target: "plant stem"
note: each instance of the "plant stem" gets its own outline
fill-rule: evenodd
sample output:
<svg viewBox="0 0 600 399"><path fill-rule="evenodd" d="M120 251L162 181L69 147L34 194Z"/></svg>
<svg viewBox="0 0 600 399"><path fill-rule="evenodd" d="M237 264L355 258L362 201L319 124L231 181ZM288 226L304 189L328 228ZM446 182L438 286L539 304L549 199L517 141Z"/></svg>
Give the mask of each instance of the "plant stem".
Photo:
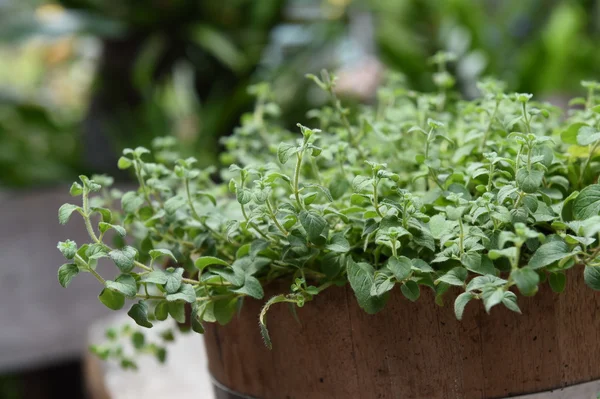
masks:
<svg viewBox="0 0 600 399"><path fill-rule="evenodd" d="M525 125L527 128L527 133L531 133L531 130L530 121L527 115L527 110L526 103L522 103L522 108L523 116L525 121Z"/></svg>
<svg viewBox="0 0 600 399"><path fill-rule="evenodd" d="M459 250L461 255L464 255L464 227L462 219L462 217L461 216L458 220L460 232L459 241Z"/></svg>
<svg viewBox="0 0 600 399"><path fill-rule="evenodd" d="M293 184L294 194L296 200L300 209L304 209L304 206L300 198L299 193L299 178L300 172L303 156L303 151L296 153L297 159L296 165L295 167Z"/></svg>
<svg viewBox="0 0 600 399"><path fill-rule="evenodd" d="M490 163L489 174L487 188L487 192L491 192L492 188L493 177L495 166L494 168L494 164L491 160Z"/></svg>
<svg viewBox="0 0 600 399"><path fill-rule="evenodd" d="M83 217L85 226L88 233L90 237L94 242L99 243L101 242L98 237L97 237L91 224L90 216L89 197L89 191L85 188L82 196L83 202Z"/></svg>
<svg viewBox="0 0 600 399"><path fill-rule="evenodd" d="M284 236L286 236L289 234L281 225L277 219L273 208L270 202L269 198L267 198L266 203L267 208L269 213L277 228L281 231Z"/></svg>
<svg viewBox="0 0 600 399"><path fill-rule="evenodd" d="M80 255L75 255L75 259L76 263L77 263L86 270L90 272L104 287L105 284L105 279L100 276L95 270L88 265Z"/></svg>
<svg viewBox="0 0 600 399"><path fill-rule="evenodd" d="M156 211L155 210L152 203L148 189L143 178L141 174L141 171L139 167L139 162L135 159L133 163L134 164L134 168L136 176L139 182L141 188L144 194L144 196L148 204L154 213Z"/></svg>
<svg viewBox="0 0 600 399"><path fill-rule="evenodd" d="M196 300L197 302L209 300L233 298L247 296L244 294L225 294L221 295L217 295L208 297L197 297Z"/></svg>
<svg viewBox="0 0 600 399"><path fill-rule="evenodd" d="M355 137L351 126L345 114L340 101L335 93L333 86L330 86L328 90L332 99L332 101L337 112L338 113L343 125L348 133L348 138L351 145L358 151L360 156L364 158L364 154L361 148L357 145L357 141Z"/></svg>
<svg viewBox="0 0 600 399"><path fill-rule="evenodd" d="M497 112L499 108L500 100L496 100L496 104L493 112L486 129L483 136L482 140L480 144L480 152L484 147L489 135L494 120L496 116Z"/></svg>
<svg viewBox="0 0 600 399"><path fill-rule="evenodd" d="M188 204L190 208L193 218L202 224L204 228L210 232L217 238L221 240L226 241L222 234L213 229L200 217L195 208L191 195L189 184L189 179L185 178L184 182Z"/></svg>
<svg viewBox="0 0 600 399"><path fill-rule="evenodd" d="M241 207L242 213L245 219L247 224L251 226L258 234L269 241L274 241L272 242L276 241L270 237L269 237L258 228L254 223L250 221L247 215L244 204L243 206L242 204Z"/></svg>
<svg viewBox="0 0 600 399"><path fill-rule="evenodd" d="M600 144L600 140L593 145L590 145L590 149L589 154L585 162L585 163L581 169L580 175L578 181L578 186L581 186L585 173L588 167L592 157L595 151Z"/></svg>
<svg viewBox="0 0 600 399"><path fill-rule="evenodd" d="M374 179L375 179L373 186L373 204L378 215L383 218L383 215L379 209L378 196L378 192L377 188L379 183L379 178L378 180L376 176Z"/></svg>

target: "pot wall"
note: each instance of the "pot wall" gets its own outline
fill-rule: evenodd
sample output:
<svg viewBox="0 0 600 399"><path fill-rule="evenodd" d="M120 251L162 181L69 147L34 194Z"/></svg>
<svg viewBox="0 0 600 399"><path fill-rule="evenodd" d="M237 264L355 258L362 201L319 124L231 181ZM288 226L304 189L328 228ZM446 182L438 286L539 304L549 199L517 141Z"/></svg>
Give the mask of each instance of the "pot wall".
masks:
<svg viewBox="0 0 600 399"><path fill-rule="evenodd" d="M381 399L385 398L448 399L494 398L544 391L600 378L600 295L584 285L581 269L569 271L566 292L559 295L552 292L545 284L533 298L518 298L523 315L516 314L498 305L488 316L479 302L468 303L462 323L454 318L452 294L445 297L445 308L435 305L432 291L422 287L421 298L412 304L395 288L385 310L375 315L368 315L359 307L349 286L328 289L297 311L302 325L296 322L286 304L277 304L268 313L268 324L273 344L273 351L264 347L258 326L258 317L263 301L246 300L241 315L226 326L206 325L205 340L211 375L220 383L236 392L263 399ZM288 291L289 284L282 282L266 287L265 298Z"/></svg>

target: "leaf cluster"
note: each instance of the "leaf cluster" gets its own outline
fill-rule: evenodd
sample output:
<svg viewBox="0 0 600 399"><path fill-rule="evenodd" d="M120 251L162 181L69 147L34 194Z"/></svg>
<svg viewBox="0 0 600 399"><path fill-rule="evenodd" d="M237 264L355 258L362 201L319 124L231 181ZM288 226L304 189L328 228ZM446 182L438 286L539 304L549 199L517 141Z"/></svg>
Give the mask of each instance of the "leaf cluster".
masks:
<svg viewBox="0 0 600 399"><path fill-rule="evenodd" d="M325 72L320 76L309 76L330 99L329 104L309 112L314 127L299 125L296 133L277 125L278 106L269 102L268 85L259 86L261 101L253 113L245 115L239 128L223 142L226 149L222 159L228 166L219 170L196 168L194 158L178 159L173 138L155 139L153 153L144 148L125 149L118 167L131 170L138 180L139 189L125 192L110 188L110 178L100 176L73 184L70 193L81 198L81 205L65 204L59 209L59 221L65 224L73 212L82 215L91 240L81 245L69 240L58 245L68 262L59 269L59 282L66 287L79 272L90 272L103 285L98 299L110 309L121 309L128 298L134 301L128 313L141 327L152 327L152 321L170 317L202 333L204 322L228 323L247 297L263 299L265 286L275 279L289 279L291 290L269 299L259 317L265 342L271 346L265 321L269 307L282 301L300 307L327 288L349 283L360 306L368 313L380 312L396 286L407 300L416 301L424 290L432 291L439 305L452 287L459 291L453 306L459 320L470 302L481 301L486 311L500 305L519 313L518 295L531 296L546 282L556 293L565 290L567 269L581 267L588 286L600 291L600 184L596 181L600 168L600 107L595 97L600 84L584 81L589 97L575 100L566 117L554 106L534 101L531 94L503 92L503 83L489 79L480 84L481 97L463 101L452 91L453 79L444 79L435 93L415 93L403 85L402 80L392 76L380 90L377 104L352 110L345 108L335 94L335 77ZM103 258L113 262L117 276L107 281L96 272L97 261ZM452 60L438 57L438 65Z"/></svg>

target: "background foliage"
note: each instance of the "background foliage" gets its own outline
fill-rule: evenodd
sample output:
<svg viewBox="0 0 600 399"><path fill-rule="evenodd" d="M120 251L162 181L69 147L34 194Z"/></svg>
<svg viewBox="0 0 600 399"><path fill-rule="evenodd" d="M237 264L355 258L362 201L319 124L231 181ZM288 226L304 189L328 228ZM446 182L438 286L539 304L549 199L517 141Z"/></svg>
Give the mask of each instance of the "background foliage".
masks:
<svg viewBox="0 0 600 399"><path fill-rule="evenodd" d="M307 121L304 111L324 100L297 77L324 67L346 67L356 65L369 56L379 58L389 67L405 74L408 86L422 91L433 88L426 72L427 59L438 50L450 50L459 56L452 69L461 91L470 97L476 93L475 81L488 73L507 81L510 89L555 97L578 92L578 81L598 75L599 6L594 1L581 1L493 1L333 0L255 2L247 0L157 2L152 4L66 0L53 3L31 0L0 2L0 55L12 62L0 64L0 166L3 170L0 185L17 186L54 182L70 178L83 171L110 171L122 147L149 144L154 137L172 134L179 138L186 153L196 155L203 166L218 162L219 136L231 134L241 115L252 107L247 85L263 80L270 81L285 125Z"/></svg>

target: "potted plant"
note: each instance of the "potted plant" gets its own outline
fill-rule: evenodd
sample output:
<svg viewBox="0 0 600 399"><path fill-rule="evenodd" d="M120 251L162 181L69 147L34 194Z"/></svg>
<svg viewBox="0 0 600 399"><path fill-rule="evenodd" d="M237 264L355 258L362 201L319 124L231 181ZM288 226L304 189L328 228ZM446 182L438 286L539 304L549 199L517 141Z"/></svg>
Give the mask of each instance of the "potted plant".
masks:
<svg viewBox="0 0 600 399"><path fill-rule="evenodd" d="M600 109L595 98L599 83L583 82L589 93L564 119L560 109L533 101L531 94L504 94L502 84L491 79L480 84L481 97L463 101L451 91L454 81L445 68L448 57L442 54L433 59L440 66L433 78L439 89L436 93L415 93L395 75L379 90L377 104L348 111L336 97L335 78L324 72L321 77L309 76L331 100L330 104L309 113L319 130L299 125L301 137L274 124L278 111L265 84L253 87L258 105L231 137L224 139L223 170L196 170L194 158L178 159L171 139L156 140L153 153L143 148L125 150L118 167L134 171L140 189L122 193L84 176L70 188L81 204L64 204L59 211L59 221L65 224L74 212L82 216L91 240L83 244L68 240L57 245L69 262L58 270L59 283L66 287L75 275L87 271L101 283L100 302L118 311L132 300L128 313L141 327L152 327L154 320L172 318L205 335L210 370L218 386L257 398L490 398L546 390L600 378L598 327L600 272L598 235L600 231L599 134ZM103 277L95 269L100 258L110 258L116 267L116 277Z"/></svg>

